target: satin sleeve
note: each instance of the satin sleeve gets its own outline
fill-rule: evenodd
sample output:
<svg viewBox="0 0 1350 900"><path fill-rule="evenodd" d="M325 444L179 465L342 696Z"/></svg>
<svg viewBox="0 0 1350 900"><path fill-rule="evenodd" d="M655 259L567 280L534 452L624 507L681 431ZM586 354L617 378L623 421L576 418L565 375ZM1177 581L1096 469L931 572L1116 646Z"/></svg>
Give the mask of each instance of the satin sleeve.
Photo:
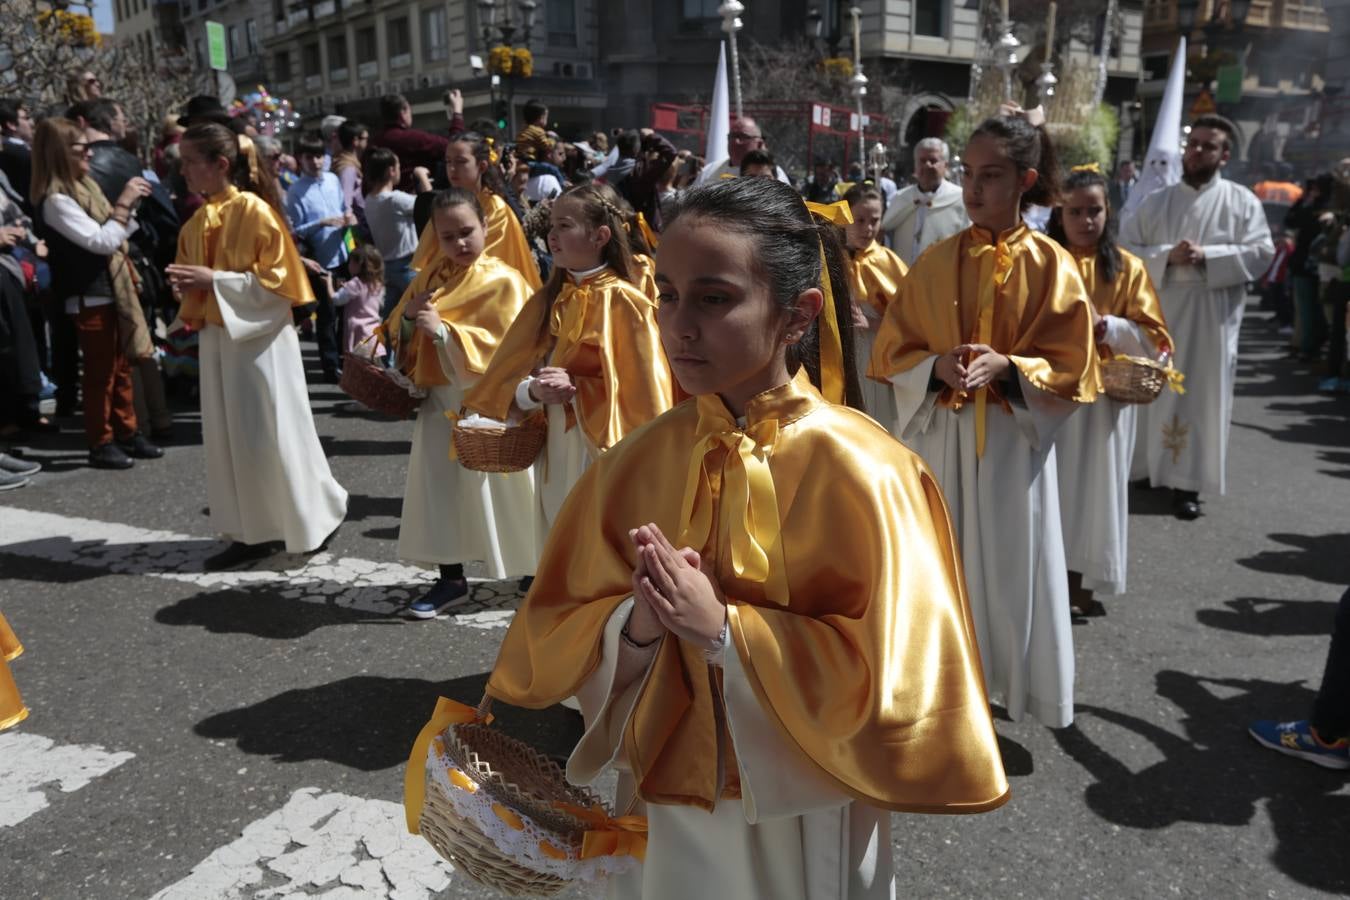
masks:
<svg viewBox="0 0 1350 900"><path fill-rule="evenodd" d="M655 302L634 291L614 291L608 304L606 327L602 340L600 379L577 378L577 401L588 435L600 451L609 449L638 427L654 419L671 407L673 400L673 378L660 342Z"/></svg>

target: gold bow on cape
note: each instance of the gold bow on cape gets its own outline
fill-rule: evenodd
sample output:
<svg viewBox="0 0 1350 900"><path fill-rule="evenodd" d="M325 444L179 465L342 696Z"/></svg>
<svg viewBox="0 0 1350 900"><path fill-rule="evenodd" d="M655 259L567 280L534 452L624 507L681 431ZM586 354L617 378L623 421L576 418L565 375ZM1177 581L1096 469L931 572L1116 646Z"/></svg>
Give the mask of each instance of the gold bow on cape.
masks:
<svg viewBox="0 0 1350 900"><path fill-rule="evenodd" d="M992 244L977 245L969 248L970 257L980 260L980 285L976 333L971 342L988 346L992 340L994 314L999 290L1007 280L1012 268L1012 253L1007 243L1000 237ZM986 439L986 412L990 386L986 385L975 390L977 457L982 458Z"/></svg>
<svg viewBox="0 0 1350 900"><path fill-rule="evenodd" d="M841 405L846 403L844 364L840 328L835 312L833 292L823 242L820 246L821 276L821 287L824 294L819 331L821 392L827 401ZM828 204L806 201L806 206L811 213L826 219L841 228L853 223L853 217L848 203L843 200Z"/></svg>
<svg viewBox="0 0 1350 900"><path fill-rule="evenodd" d="M780 515L768 459L778 434L778 420L770 417L742 430L731 417L721 399L715 394L697 396L699 416L681 508L679 543L703 552L723 542L713 542L714 509L719 507L726 513L743 510L741 522L723 521L719 525L727 535L732 570L737 578L763 584L766 598L781 607L789 604L785 566L780 539ZM719 445L727 450L720 477L720 504L713 498L712 477L706 466L708 455Z"/></svg>
<svg viewBox="0 0 1350 900"><path fill-rule="evenodd" d="M645 861L648 827L647 818L640 816L630 816L610 817L601 806L584 807L563 803L554 803L555 807L588 823L589 830L584 833L580 859L588 859L603 856L631 856L640 861Z"/></svg>
<svg viewBox="0 0 1350 900"><path fill-rule="evenodd" d="M565 358L567 349L576 346L580 341L585 329L586 319L592 296L589 281L574 283L569 280L565 283L559 296L553 307L550 324L550 333L557 339L552 356L558 359Z"/></svg>

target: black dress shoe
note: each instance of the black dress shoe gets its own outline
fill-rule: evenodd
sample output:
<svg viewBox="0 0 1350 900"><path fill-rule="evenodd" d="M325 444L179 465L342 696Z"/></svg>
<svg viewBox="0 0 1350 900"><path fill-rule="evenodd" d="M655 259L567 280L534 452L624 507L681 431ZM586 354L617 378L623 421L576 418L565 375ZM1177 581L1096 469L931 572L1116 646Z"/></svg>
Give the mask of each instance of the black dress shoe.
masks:
<svg viewBox="0 0 1350 900"><path fill-rule="evenodd" d="M162 449L149 441L140 431L130 437L117 442L120 448L129 456L140 459L159 459L165 454Z"/></svg>
<svg viewBox="0 0 1350 900"><path fill-rule="evenodd" d="M1176 518L1188 521L1197 519L1202 515L1198 498L1198 492L1175 490L1173 497L1173 512Z"/></svg>
<svg viewBox="0 0 1350 900"><path fill-rule="evenodd" d="M527 594L534 581L534 576L525 576L520 579L518 585L518 590L522 595Z"/></svg>
<svg viewBox="0 0 1350 900"><path fill-rule="evenodd" d="M1137 490L1149 490L1152 486L1149 478L1147 477L1131 480L1128 484L1129 488Z"/></svg>
<svg viewBox="0 0 1350 900"><path fill-rule="evenodd" d="M273 555L277 549L277 544L273 542L267 542L256 544L249 544L235 541L231 543L226 549L206 559L203 563L203 570L208 571L219 571L233 568L243 564Z"/></svg>
<svg viewBox="0 0 1350 900"><path fill-rule="evenodd" d="M130 468L134 465L134 461L118 446L112 442L108 442L90 450L90 464L93 468L116 470L122 470Z"/></svg>

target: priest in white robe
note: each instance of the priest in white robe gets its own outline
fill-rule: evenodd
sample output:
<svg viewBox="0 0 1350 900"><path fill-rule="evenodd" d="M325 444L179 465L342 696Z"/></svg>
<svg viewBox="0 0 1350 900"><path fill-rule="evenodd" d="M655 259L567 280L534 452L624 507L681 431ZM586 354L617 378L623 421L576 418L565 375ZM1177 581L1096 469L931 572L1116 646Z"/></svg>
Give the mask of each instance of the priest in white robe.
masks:
<svg viewBox="0 0 1350 900"><path fill-rule="evenodd" d="M939 138L924 138L916 147L914 175L916 182L895 194L889 201L880 228L887 236L888 244L907 266L912 266L919 255L931 245L961 231L970 224L959 187L946 179L949 157L948 144Z"/></svg>
<svg viewBox="0 0 1350 900"><path fill-rule="evenodd" d="M1193 122L1182 160L1182 181L1149 195L1122 227L1121 244L1142 258L1161 299L1162 309L1175 342L1176 365L1185 375L1185 394L1166 393L1140 411L1134 472L1141 477L1146 474L1152 486L1172 488L1174 515L1187 521L1201 515L1199 493L1224 494L1239 337L1248 284L1261 277L1275 253L1262 205L1249 189L1221 178L1220 171L1229 159L1233 138L1230 125L1220 117L1206 116Z"/></svg>

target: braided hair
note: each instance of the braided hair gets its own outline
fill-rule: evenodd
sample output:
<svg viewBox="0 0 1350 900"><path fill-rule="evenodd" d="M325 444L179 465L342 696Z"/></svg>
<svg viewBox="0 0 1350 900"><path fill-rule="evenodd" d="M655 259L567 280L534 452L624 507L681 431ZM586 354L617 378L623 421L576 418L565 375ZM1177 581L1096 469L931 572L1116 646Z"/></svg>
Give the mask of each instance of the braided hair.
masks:
<svg viewBox="0 0 1350 900"><path fill-rule="evenodd" d="M610 186L595 182L571 188L554 201L554 209L565 199L578 209L578 217L587 228L594 230L606 225L610 230L610 238L602 250L602 261L624 280L633 284L637 284L638 270L625 227L625 218L620 197ZM555 266L548 279L539 291L545 296L548 311L542 321L542 328L547 329L551 321L551 311L566 281L567 271L560 266Z"/></svg>

